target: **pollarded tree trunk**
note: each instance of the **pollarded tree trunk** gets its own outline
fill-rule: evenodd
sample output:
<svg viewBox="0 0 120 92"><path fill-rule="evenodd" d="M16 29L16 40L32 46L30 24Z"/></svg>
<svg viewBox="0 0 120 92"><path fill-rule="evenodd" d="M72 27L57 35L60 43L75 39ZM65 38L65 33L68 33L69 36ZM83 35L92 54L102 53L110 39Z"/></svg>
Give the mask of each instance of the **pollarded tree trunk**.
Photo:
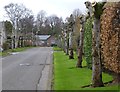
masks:
<svg viewBox="0 0 120 92"><path fill-rule="evenodd" d="M66 54L67 50L67 39L66 36L67 38L66 34L67 35L65 31L64 36L64 50Z"/></svg>
<svg viewBox="0 0 120 92"><path fill-rule="evenodd" d="M12 39L12 49L16 48L15 47L15 36L13 34Z"/></svg>
<svg viewBox="0 0 120 92"><path fill-rule="evenodd" d="M69 59L74 59L73 47L72 40L72 32L73 31L69 32L69 51L70 49L69 55Z"/></svg>
<svg viewBox="0 0 120 92"><path fill-rule="evenodd" d="M63 40L63 46L62 47L65 54L65 38L64 34L62 38Z"/></svg>
<svg viewBox="0 0 120 92"><path fill-rule="evenodd" d="M78 50L78 57L77 66L76 67L82 68L82 60L83 52L83 48L84 36L84 22L82 25L82 29L80 31L80 40Z"/></svg>
<svg viewBox="0 0 120 92"><path fill-rule="evenodd" d="M73 46L72 42L73 36L73 30L74 22L73 15L71 13L69 20L68 19L69 24L68 25L69 37L69 48L70 52L69 55L69 59L74 59Z"/></svg>
<svg viewBox="0 0 120 92"><path fill-rule="evenodd" d="M21 47L23 47L23 40L21 35Z"/></svg>
<svg viewBox="0 0 120 92"><path fill-rule="evenodd" d="M12 35L12 48L13 50L16 46L16 33L15 35L16 28L16 24L17 23L13 22Z"/></svg>
<svg viewBox="0 0 120 92"><path fill-rule="evenodd" d="M15 41L15 48L19 47L18 46L18 19L16 17L15 22L14 29L15 27L14 31Z"/></svg>
<svg viewBox="0 0 120 92"><path fill-rule="evenodd" d="M93 62L92 66L93 64L92 69L92 86L94 87L98 87L103 86L102 77L102 72L101 63L100 59L101 61L100 56L100 23L99 19L95 18L94 19L94 24L92 34L92 64Z"/></svg>
<svg viewBox="0 0 120 92"><path fill-rule="evenodd" d="M97 87L104 86L102 80L102 72L101 63L100 48L100 17L102 13L102 8L104 4L105 3L100 3L94 2L92 3L88 1L89 2L85 2L85 4L89 11L89 14L92 19L93 16L94 20L92 35L92 85L93 87Z"/></svg>
<svg viewBox="0 0 120 92"><path fill-rule="evenodd" d="M65 31L65 51L66 55L69 55L69 39L67 31Z"/></svg>

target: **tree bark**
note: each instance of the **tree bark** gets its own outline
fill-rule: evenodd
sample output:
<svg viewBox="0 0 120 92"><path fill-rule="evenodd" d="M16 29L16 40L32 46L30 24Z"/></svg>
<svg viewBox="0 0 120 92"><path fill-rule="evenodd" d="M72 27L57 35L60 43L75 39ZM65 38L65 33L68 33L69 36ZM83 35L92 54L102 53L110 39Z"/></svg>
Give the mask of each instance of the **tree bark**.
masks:
<svg viewBox="0 0 120 92"><path fill-rule="evenodd" d="M80 40L78 50L78 57L77 66L75 67L82 68L82 61L83 51L83 47L84 35L84 22L82 25L82 29L80 31Z"/></svg>
<svg viewBox="0 0 120 92"><path fill-rule="evenodd" d="M101 66L102 68L101 63L100 59L101 61L100 56L100 21L98 19L94 18L94 24L92 34L92 64L93 62L92 71L92 85L93 87L97 87L104 86L102 80L102 69Z"/></svg>
<svg viewBox="0 0 120 92"><path fill-rule="evenodd" d="M70 34L67 34L67 44L66 51L66 55L69 55L69 39L68 35Z"/></svg>
<svg viewBox="0 0 120 92"><path fill-rule="evenodd" d="M15 28L13 25L12 32L12 42L11 46L12 44L12 49L16 48L15 47L15 34L14 30L15 32ZM14 25L14 21L13 24Z"/></svg>
<svg viewBox="0 0 120 92"><path fill-rule="evenodd" d="M66 55L69 55L69 39L67 31L65 34L65 51Z"/></svg>
<svg viewBox="0 0 120 92"><path fill-rule="evenodd" d="M69 55L69 59L74 59L73 47L72 42L72 32L69 32L69 51L70 49Z"/></svg>

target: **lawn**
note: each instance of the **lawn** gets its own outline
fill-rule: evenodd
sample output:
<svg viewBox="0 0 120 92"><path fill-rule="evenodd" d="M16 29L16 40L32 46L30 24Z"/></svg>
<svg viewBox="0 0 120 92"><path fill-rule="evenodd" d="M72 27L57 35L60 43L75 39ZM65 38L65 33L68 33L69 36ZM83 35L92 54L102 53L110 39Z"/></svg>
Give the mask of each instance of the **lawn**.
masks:
<svg viewBox="0 0 120 92"><path fill-rule="evenodd" d="M20 48L11 49L1 52L0 51L0 56L6 56L11 54L9 53L16 52L20 52L28 49L32 47L22 47Z"/></svg>
<svg viewBox="0 0 120 92"><path fill-rule="evenodd" d="M77 55L76 57L75 55L75 59L69 60L69 57L67 55L66 56L64 52L60 51L58 52L54 52L54 80L53 80L54 82L53 89L56 90L118 90L118 86L117 85L111 86L102 87L92 88L88 87L84 88L80 88L83 86L88 85L91 83L92 74L92 70L90 70L87 68L86 67L86 63L84 59L83 64L83 68L76 68ZM106 82L108 82L112 80L112 76L109 75L105 73L103 73L103 80L104 84ZM113 92L115 91L111 91Z"/></svg>
<svg viewBox="0 0 120 92"><path fill-rule="evenodd" d="M62 51L62 49L56 46L54 46L53 50L56 51Z"/></svg>

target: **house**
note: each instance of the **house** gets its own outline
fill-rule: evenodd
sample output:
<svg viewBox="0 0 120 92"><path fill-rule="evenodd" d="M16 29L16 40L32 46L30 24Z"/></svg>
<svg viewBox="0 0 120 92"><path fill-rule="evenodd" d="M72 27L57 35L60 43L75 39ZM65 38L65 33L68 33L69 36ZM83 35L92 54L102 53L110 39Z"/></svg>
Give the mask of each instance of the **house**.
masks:
<svg viewBox="0 0 120 92"><path fill-rule="evenodd" d="M54 36L48 35L36 35L36 41L37 39L36 43L37 45L42 46L51 46L51 45L56 43L55 38Z"/></svg>
<svg viewBox="0 0 120 92"><path fill-rule="evenodd" d="M54 36L50 36L47 40L47 45L50 46L55 46L56 44L56 38Z"/></svg>
<svg viewBox="0 0 120 92"><path fill-rule="evenodd" d="M49 35L36 35L36 45L39 46L47 46L47 39L51 36Z"/></svg>
<svg viewBox="0 0 120 92"><path fill-rule="evenodd" d="M0 47L2 47L4 42L8 39L7 38L5 30L5 26L4 22L0 22Z"/></svg>

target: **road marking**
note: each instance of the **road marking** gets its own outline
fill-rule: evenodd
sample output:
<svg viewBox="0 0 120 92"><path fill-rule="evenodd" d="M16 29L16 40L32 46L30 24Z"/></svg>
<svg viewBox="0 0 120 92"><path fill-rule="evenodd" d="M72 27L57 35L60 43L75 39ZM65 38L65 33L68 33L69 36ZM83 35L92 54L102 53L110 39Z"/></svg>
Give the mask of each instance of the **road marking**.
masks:
<svg viewBox="0 0 120 92"><path fill-rule="evenodd" d="M28 63L23 63L25 64L20 64L20 66L30 66L30 64Z"/></svg>
<svg viewBox="0 0 120 92"><path fill-rule="evenodd" d="M19 52L18 52L14 52L9 54L14 55L19 54Z"/></svg>

